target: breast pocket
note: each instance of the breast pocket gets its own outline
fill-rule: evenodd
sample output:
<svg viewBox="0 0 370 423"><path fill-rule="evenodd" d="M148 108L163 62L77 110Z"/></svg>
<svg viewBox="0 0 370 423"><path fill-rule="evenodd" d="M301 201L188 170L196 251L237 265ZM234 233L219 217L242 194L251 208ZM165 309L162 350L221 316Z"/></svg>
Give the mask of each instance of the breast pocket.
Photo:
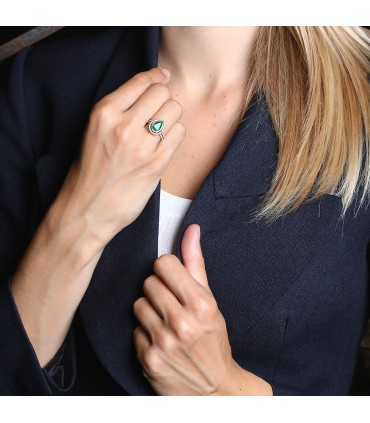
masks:
<svg viewBox="0 0 370 423"><path fill-rule="evenodd" d="M243 368L259 376L270 382L273 378L275 367L278 360L280 349L283 342L288 322L288 315L284 312L269 313L264 316L251 327L244 335L241 329L239 336L233 336L232 347L233 357L238 364Z"/></svg>
<svg viewBox="0 0 370 423"><path fill-rule="evenodd" d="M229 336L235 356L239 363L252 369L258 367L267 378L272 375L288 320L288 315L274 311L274 305L297 280L306 267L310 265L317 254L326 254L326 246L336 230L341 230L338 220L341 209L341 201L338 197L326 195L317 201L303 205L296 211L273 223L259 222L254 224L248 217L248 211L254 210L260 199L256 196L230 197L217 200L214 212L213 225L209 223L201 242L210 287L227 324Z"/></svg>

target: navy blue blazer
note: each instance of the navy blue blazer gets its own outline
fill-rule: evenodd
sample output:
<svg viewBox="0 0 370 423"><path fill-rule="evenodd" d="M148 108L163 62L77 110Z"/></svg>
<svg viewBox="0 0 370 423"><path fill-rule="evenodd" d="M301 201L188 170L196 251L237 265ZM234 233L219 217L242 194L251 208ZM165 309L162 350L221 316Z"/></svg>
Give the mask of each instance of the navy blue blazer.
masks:
<svg viewBox="0 0 370 423"><path fill-rule="evenodd" d="M137 325L132 309L133 302L142 294L143 280L153 272L153 263L157 257L160 182L141 214L134 222L117 234L105 248L77 312L66 341L66 351L52 372L41 369L25 331L11 295L9 280L40 221L55 197L78 150L91 108L100 99L137 73L157 65L159 27L105 28L97 34L50 42L42 46L26 48L15 57L9 81L0 96L0 388L0 394L135 395L153 395L154 391L143 376L133 343L133 330ZM344 220L340 220L341 198L328 194L269 224L264 221L251 222L252 213L269 186L275 168L278 150L277 138L263 94L257 92L221 159L208 174L182 222L177 243L176 256L181 260L180 243L187 225L199 223L202 233L201 243L210 285L226 321L234 358L243 367L268 381L272 386L274 395L348 395L359 345L369 313L369 280L367 256L370 234L370 210L363 207L355 213L354 205L349 209Z"/></svg>

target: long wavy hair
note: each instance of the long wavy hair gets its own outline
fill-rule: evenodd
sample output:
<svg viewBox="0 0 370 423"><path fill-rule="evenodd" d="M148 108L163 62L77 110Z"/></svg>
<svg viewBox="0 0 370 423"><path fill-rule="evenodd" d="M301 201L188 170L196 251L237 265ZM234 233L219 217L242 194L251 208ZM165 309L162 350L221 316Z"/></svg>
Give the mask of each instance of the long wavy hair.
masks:
<svg viewBox="0 0 370 423"><path fill-rule="evenodd" d="M359 207L370 194L370 114L369 99L370 51L369 38L361 27L299 26L293 27L263 26L258 28L253 42L246 93L239 119L243 116L255 92L259 89L264 93L279 142L277 164L271 186L262 201L254 217L273 220L297 208L304 202L312 201L325 194L339 195L342 199L342 218L354 199L360 196Z"/></svg>

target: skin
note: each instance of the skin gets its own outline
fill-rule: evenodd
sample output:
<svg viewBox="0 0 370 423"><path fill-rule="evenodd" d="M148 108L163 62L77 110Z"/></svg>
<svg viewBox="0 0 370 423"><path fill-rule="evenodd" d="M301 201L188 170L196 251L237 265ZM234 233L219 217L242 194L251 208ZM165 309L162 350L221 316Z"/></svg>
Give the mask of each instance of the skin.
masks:
<svg viewBox="0 0 370 423"><path fill-rule="evenodd" d="M172 27L163 27L164 38L160 48L159 65L173 69L174 78L157 68L136 75L116 90L99 101L93 109L82 141L80 153L73 164L59 193L36 232L12 278L12 292L25 329L42 368L50 361L63 343L77 308L88 286L97 263L106 245L117 233L130 224L139 216L162 177L163 189L168 187L193 195L205 175L198 173L195 184L186 186L191 171L207 162L207 146L211 145L212 137L204 138L202 147L198 135L207 134L207 128L201 128L207 116L200 120L195 131L191 112L193 103L194 113L215 111L225 104L224 92L239 93L244 83L250 42L253 35L253 27L236 27L227 31L223 28L180 27L177 34ZM161 395L272 395L271 386L264 380L242 368L233 360L225 323L209 287L197 231L199 225L190 225L185 232L181 245L184 265L172 254L161 255L153 264L154 274L143 282L145 295L132 305L140 324L133 334L139 360L153 388ZM148 118L166 120L165 142L149 133L145 125ZM169 163L186 157L197 157L198 161L184 160L182 178L176 178ZM219 120L226 123L236 110L240 99L235 94L228 103L228 111ZM217 160L230 139L226 135L218 140L217 154L211 160ZM217 48L226 47L231 40L236 40L233 49L226 49L221 61ZM196 101L191 102L195 92L199 93ZM192 136L187 138L187 122ZM184 101L186 112L183 122L184 107L180 99ZM193 67L195 57L200 67ZM180 150L186 139L187 148Z"/></svg>
<svg viewBox="0 0 370 423"><path fill-rule="evenodd" d="M172 155L184 138L186 128L178 121L182 112L181 105L172 99L165 85L168 79L159 68L155 68L136 75L115 91L98 102L92 111L83 139L80 155L73 164L59 193L36 232L13 276L11 285L15 301L24 326L42 368L52 359L62 344L68 331L77 308L88 286L97 263L106 245L117 233L136 219L147 203ZM159 137L154 137L145 127L146 120L156 115L165 116L168 129L165 143L159 143Z"/></svg>
<svg viewBox="0 0 370 423"><path fill-rule="evenodd" d="M235 118L239 112L241 104L244 100L245 86L248 79L248 65L252 41L258 27L169 27L161 27L158 54L158 65L167 68L171 71L171 78L167 85L173 98L179 101L184 109L180 120L186 128L186 140L179 146L161 178L161 185L164 190L178 196L190 199L194 198L205 178L222 156L238 124Z"/></svg>
<svg viewBox="0 0 370 423"><path fill-rule="evenodd" d="M272 395L271 386L261 378L242 368L233 360L225 322L209 286L199 236L200 227L196 223L188 226L182 240L181 249L184 265L173 254L164 254L154 262L154 274L144 280L144 295L134 303L134 312L141 325L134 330L134 340L137 350L137 356L152 387L161 395Z"/></svg>
<svg viewBox="0 0 370 423"><path fill-rule="evenodd" d="M154 274L144 281L144 296L134 304L134 311L141 324L135 331L135 341L139 360L153 388L162 395L272 395L272 387L261 378L243 369L233 360L224 320L209 287L197 231L198 225L190 225L185 231L181 246L184 267L175 255L167 254L160 257L154 263ZM158 58L158 64L171 70L171 78L167 86L173 95L183 106L182 120L186 128L186 139L175 152L161 179L161 187L172 194L193 199L203 180L221 156L236 128L237 122L230 126L230 122L237 112L243 99L245 80L248 73L248 59L256 27L162 27Z"/></svg>

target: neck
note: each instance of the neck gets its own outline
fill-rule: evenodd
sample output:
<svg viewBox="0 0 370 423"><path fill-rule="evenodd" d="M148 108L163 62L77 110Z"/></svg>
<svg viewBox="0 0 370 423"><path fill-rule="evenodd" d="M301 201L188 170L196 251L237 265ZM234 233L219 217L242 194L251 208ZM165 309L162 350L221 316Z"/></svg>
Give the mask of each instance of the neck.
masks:
<svg viewBox="0 0 370 423"><path fill-rule="evenodd" d="M210 94L232 86L244 84L248 74L248 65L254 36L258 27L253 26L233 27L176 26L162 26L160 30L158 57L158 66L169 69L171 73L171 83L179 84L185 89L190 88L199 92Z"/></svg>

